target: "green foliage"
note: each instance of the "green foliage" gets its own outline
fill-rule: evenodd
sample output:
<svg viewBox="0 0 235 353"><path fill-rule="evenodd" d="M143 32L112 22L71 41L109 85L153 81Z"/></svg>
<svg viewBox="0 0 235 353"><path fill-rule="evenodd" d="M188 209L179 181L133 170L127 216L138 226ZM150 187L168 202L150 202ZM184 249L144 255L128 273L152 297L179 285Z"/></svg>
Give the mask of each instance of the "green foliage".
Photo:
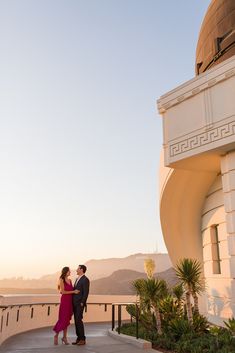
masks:
<svg viewBox="0 0 235 353"><path fill-rule="evenodd" d="M175 270L177 276L183 285L185 291L186 301L186 307L188 319L191 324L193 319L192 316L191 297L193 297L194 303L194 312L199 312L198 305L198 296L204 289L204 283L201 278L202 268L201 263L195 259L191 259L185 258L180 260L178 264L176 265Z"/></svg>
<svg viewBox="0 0 235 353"><path fill-rule="evenodd" d="M222 328L217 326L211 326L209 329L210 333L214 336L218 336Z"/></svg>
<svg viewBox="0 0 235 353"><path fill-rule="evenodd" d="M158 302L158 300L162 298L168 294L168 290L166 282L161 279L150 278L146 279L138 279L133 282L133 285L136 291L140 298L140 301L142 301L146 303L149 302L154 301Z"/></svg>
<svg viewBox="0 0 235 353"><path fill-rule="evenodd" d="M163 331L162 335L157 334L155 330L146 329L141 323L139 326L139 337L147 340L152 341L154 348L161 348L173 351L177 353L235 353L235 339L232 334L228 329L219 327L212 327L207 331L208 324L206 320L203 316L198 317L194 315L194 325L190 325L186 317L181 318L177 318L171 321L166 331ZM121 332L135 337L136 331L135 323L131 324L124 324L121 329ZM202 329L206 329L205 333Z"/></svg>
<svg viewBox="0 0 235 353"><path fill-rule="evenodd" d="M132 304L130 304L126 306L126 310L130 315L131 316L134 318L136 318L136 305Z"/></svg>
<svg viewBox="0 0 235 353"><path fill-rule="evenodd" d="M193 316L193 320L192 327L194 332L199 333L207 333L209 330L209 324L207 318L202 315L198 314L194 314Z"/></svg>
<svg viewBox="0 0 235 353"><path fill-rule="evenodd" d="M180 283L176 285L172 288L172 292L173 294L177 299L178 300L182 300L184 293L184 291L182 283Z"/></svg>
<svg viewBox="0 0 235 353"><path fill-rule="evenodd" d="M141 296L143 295L143 291L144 283L146 280L142 278L138 279L137 279L133 282L133 286L136 291L137 295Z"/></svg>
<svg viewBox="0 0 235 353"><path fill-rule="evenodd" d="M141 314L147 314L152 313L154 316L154 320L156 324L156 329L160 335L162 333L161 324L161 318L159 310L159 301L165 297L168 293L168 288L166 282L161 279L149 278L147 279L139 279L134 281L133 285L136 291L139 296L140 302L140 310Z"/></svg>
<svg viewBox="0 0 235 353"><path fill-rule="evenodd" d="M176 300L173 296L169 295L168 295L159 302L159 309L161 314L162 320L164 324L168 322L178 316L179 312L178 306Z"/></svg>
<svg viewBox="0 0 235 353"><path fill-rule="evenodd" d="M185 258L181 260L178 263L175 268L176 274L179 279L183 285L186 291L190 291L191 294L196 293L194 294L199 294L203 292L205 289L205 285L202 279L201 278L202 271L202 267L201 263L197 260L195 259L191 259Z"/></svg>
<svg viewBox="0 0 235 353"><path fill-rule="evenodd" d="M156 324L155 319L150 311L141 311L139 308L138 311L139 309L138 316L139 321L146 330L150 330L155 331ZM130 304L126 306L127 313L128 312L135 320L136 318L136 305L132 304Z"/></svg>
<svg viewBox="0 0 235 353"><path fill-rule="evenodd" d="M121 333L127 335L136 337L136 327L135 323L126 323L122 325L121 329ZM151 331L146 330L144 326L141 323L139 326L139 337L146 340L152 340L150 339L151 333Z"/></svg>
<svg viewBox="0 0 235 353"><path fill-rule="evenodd" d="M191 259L185 258L181 260L180 260L175 269L177 277L184 283L182 284L186 284L189 286L199 281L202 270L201 264L198 260L194 259Z"/></svg>
<svg viewBox="0 0 235 353"><path fill-rule="evenodd" d="M161 348L169 350L174 350L175 346L175 341L173 336L172 336L168 333L163 332L163 333L164 334L155 336L154 340L152 341L153 343L153 348Z"/></svg>
<svg viewBox="0 0 235 353"><path fill-rule="evenodd" d="M201 336L197 335L190 333L192 334L187 334L183 336L182 337L176 344L175 347L175 351L178 353L215 353L217 352L217 348L215 343L212 338L209 334L199 335Z"/></svg>
<svg viewBox="0 0 235 353"><path fill-rule="evenodd" d="M229 319L228 322L226 322L224 321L225 324L229 331L233 333L234 335L235 333L235 318L233 317Z"/></svg>
<svg viewBox="0 0 235 353"><path fill-rule="evenodd" d="M170 350L175 353L235 353L235 318L232 318L225 322L226 328L210 327L206 318L198 313L198 299L197 295L204 290L204 284L201 279L201 265L197 260L189 259L183 259L176 266L176 273L181 282L178 286L173 287L170 294L165 281L153 278L135 280L133 285L139 298L138 314L139 320L139 337L148 340L152 341L155 348L160 348ZM121 331L122 333L136 336L136 323L122 325ZM130 315L136 319L136 305L128 305L127 310ZM192 311L191 299L193 298L194 306ZM187 316L184 308L185 306L187 309Z"/></svg>
<svg viewBox="0 0 235 353"><path fill-rule="evenodd" d="M177 317L175 318L169 322L168 329L169 331L175 339L176 340L180 339L183 335L188 334L193 332L192 329L192 327L187 319L183 317Z"/></svg>

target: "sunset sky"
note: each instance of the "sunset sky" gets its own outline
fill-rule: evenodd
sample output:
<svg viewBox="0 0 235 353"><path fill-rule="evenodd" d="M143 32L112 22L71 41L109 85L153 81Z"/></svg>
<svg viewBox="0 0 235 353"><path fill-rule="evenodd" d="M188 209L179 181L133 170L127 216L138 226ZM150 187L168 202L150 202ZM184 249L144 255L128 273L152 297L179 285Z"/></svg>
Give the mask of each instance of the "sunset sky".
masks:
<svg viewBox="0 0 235 353"><path fill-rule="evenodd" d="M78 264L93 258L121 257L140 252L166 252L161 233L158 211L158 179L159 159L162 142L162 122L156 108L156 101L162 94L193 77L196 45L200 27L210 0L19 0L0 0L0 117L1 121L0 136L0 278L17 276L36 277L57 271L66 265L75 268Z"/></svg>

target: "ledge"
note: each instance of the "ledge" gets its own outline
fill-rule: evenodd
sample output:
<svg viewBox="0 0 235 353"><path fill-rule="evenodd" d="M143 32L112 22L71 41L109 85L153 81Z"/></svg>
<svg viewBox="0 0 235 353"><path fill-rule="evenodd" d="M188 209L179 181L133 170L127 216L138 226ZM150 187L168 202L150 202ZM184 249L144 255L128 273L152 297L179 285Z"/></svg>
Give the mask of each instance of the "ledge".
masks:
<svg viewBox="0 0 235 353"><path fill-rule="evenodd" d="M235 60L234 56L233 56L217 65L186 82L176 88L172 90L160 97L157 101L158 110L160 114L164 114L168 109L174 106L179 104L187 99L192 98L192 97L225 80L226 80L235 75Z"/></svg>
<svg viewBox="0 0 235 353"><path fill-rule="evenodd" d="M110 336L121 341L134 345L140 349L149 350L149 352L161 353L159 351L155 350L152 349L152 343L148 341L141 339L136 339L135 337L122 334L119 334L114 330L109 329L108 332L109 336Z"/></svg>

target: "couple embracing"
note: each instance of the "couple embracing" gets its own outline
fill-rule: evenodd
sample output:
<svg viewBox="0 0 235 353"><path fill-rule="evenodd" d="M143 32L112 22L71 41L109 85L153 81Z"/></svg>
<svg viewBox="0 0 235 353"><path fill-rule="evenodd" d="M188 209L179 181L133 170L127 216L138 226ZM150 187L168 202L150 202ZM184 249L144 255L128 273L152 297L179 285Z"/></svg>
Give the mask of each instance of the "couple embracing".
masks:
<svg viewBox="0 0 235 353"><path fill-rule="evenodd" d="M84 331L83 316L83 312L86 305L87 298L89 293L89 280L85 274L87 269L85 265L79 265L76 272L78 277L77 277L73 286L70 276L71 272L69 267L64 267L61 272L59 280L58 288L61 294L61 298L59 310L59 317L57 322L53 329L55 331L54 342L55 345L59 345L58 344L59 331L63 331L62 343L68 345L69 343L67 337L67 331L72 315L74 315L75 326L77 338L72 344L77 345L83 345L86 343L86 339Z"/></svg>

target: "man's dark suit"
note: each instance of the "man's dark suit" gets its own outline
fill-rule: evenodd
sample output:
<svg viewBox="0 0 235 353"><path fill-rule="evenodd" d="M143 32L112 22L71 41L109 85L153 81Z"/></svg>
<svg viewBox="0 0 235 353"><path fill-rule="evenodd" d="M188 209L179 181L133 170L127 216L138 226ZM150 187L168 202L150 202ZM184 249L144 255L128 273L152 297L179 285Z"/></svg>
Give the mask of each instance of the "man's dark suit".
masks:
<svg viewBox="0 0 235 353"><path fill-rule="evenodd" d="M77 281L75 281L74 289L80 290L79 294L73 294L73 306L75 325L76 329L77 341L84 340L85 340L84 325L82 320L83 318L83 313L86 303L89 292L89 288L90 282L88 278L84 275Z"/></svg>

